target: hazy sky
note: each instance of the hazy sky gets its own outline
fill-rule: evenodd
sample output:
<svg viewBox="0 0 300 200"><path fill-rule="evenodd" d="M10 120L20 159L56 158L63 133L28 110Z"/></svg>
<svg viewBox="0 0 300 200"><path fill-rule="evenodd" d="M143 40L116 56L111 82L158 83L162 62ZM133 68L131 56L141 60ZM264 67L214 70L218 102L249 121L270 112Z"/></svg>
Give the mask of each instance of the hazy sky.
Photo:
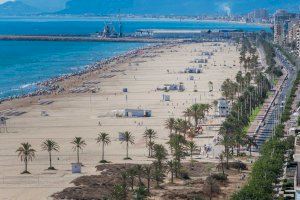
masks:
<svg viewBox="0 0 300 200"><path fill-rule="evenodd" d="M119 9L123 11L134 12L138 10L142 11L150 11L147 13L164 13L164 11L168 11L173 14L175 13L180 14L182 9L185 9L183 14L197 14L201 13L210 14L218 12L226 13L241 14L246 13L258 8L267 8L272 14L277 9L282 8L288 10L288 11L299 12L300 0L14 0L19 1L39 9L40 10L46 12L52 12L62 10L65 8L66 2L70 1L67 7L69 7L73 12L77 11L79 13L105 13L105 11L114 10L118 10ZM14 1L12 0L0 0L0 4L9 1ZM143 2L140 7L140 2ZM160 9L160 12L156 11Z"/></svg>

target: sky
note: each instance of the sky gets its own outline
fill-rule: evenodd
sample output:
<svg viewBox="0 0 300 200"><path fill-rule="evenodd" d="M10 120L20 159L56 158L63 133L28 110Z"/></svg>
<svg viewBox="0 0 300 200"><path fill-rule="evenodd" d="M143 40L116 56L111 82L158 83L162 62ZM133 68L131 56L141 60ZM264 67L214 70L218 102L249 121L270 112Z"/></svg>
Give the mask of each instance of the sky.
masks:
<svg viewBox="0 0 300 200"><path fill-rule="evenodd" d="M300 0L0 0L0 4L10 1L19 1L39 9L40 10L46 12L54 12L64 10L67 2L67 10L74 12L99 13L109 13L113 10L120 10L121 12L134 13L138 11L142 13L151 14L168 12L173 14L180 14L180 12L185 12L182 14L201 14L199 13L208 14L216 13L239 14L244 14L259 8L267 8L271 13L275 12L279 7L293 12L299 12Z"/></svg>

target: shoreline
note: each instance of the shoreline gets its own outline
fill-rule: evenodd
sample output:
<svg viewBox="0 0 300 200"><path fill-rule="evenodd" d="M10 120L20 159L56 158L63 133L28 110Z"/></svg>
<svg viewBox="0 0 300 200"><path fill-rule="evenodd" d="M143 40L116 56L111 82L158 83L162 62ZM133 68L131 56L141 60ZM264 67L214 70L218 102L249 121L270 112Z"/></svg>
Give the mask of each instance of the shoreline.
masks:
<svg viewBox="0 0 300 200"><path fill-rule="evenodd" d="M63 75L58 75L49 79L31 84L38 87L44 87L44 89L38 89L33 92L29 92L26 94L0 98L0 105L6 102L15 100L19 100L32 97L39 97L52 94L56 92L61 93L65 93L65 90L60 91L61 88L57 87L57 84L61 83L70 79L74 77L78 77L79 78L84 75L94 72L98 70L103 70L111 64L117 62L116 64L125 62L129 59L138 56L140 51L150 50L163 47L175 43L172 41L168 41L170 42L156 44L150 43L146 46L131 50L124 53L97 61L89 65L82 70L76 72ZM184 43L180 42L176 44Z"/></svg>
<svg viewBox="0 0 300 200"><path fill-rule="evenodd" d="M200 19L200 20L195 17L196 18L187 18L181 19L183 18L179 16L177 17L155 17L129 16L125 16L123 21L174 21L199 22L213 22L230 23L243 24L261 26L265 26L269 27L273 24L263 23L253 23L237 21L231 21L219 19ZM117 16L97 16L89 15L91 16L73 15L29 15L27 16L2 16L8 19L18 19L24 17L29 19L33 19L37 18L42 19L40 18L45 19L48 21L53 19L54 20L72 20L77 19L82 21L82 19L98 20L100 19L105 20L110 19L111 21L111 17L113 17L112 21L118 21L118 20Z"/></svg>
<svg viewBox="0 0 300 200"><path fill-rule="evenodd" d="M136 53L119 60L108 63L105 67L79 76L75 76L58 83L63 88L80 87L86 82L91 82L92 86L100 89L93 93L71 93L66 89L65 93L25 98L10 101L0 105L1 110L7 107L8 118L7 122L8 132L0 134L3 145L0 160L2 172L0 176L5 176L2 186L9 189L1 194L0 198L25 199L37 198L42 199L71 186L70 182L80 175L98 175L94 168L99 164L100 154L99 144L96 143L95 138L99 132L105 132L109 134L111 139L110 145L106 146L105 155L107 160L113 163L149 163L148 151L145 147L146 143L143 134L146 128L153 128L157 133L156 143L166 145L169 135L169 130L164 127L164 121L171 117L180 118L185 109L196 102L211 104L222 96L220 89L222 84L227 78L234 79L239 67L235 63L240 57L235 43L225 42L205 42L201 43L191 42L180 44L175 43L168 45L155 47L151 46L144 50L135 50ZM28 189L25 184L24 175L19 174L23 167L15 152L19 144L28 141L37 151L37 156L29 166L32 179L25 182L32 187ZM196 144L202 148L207 145L213 147L217 128L212 125L222 123L223 118L214 118L208 117L205 123L203 135L195 138ZM80 154L82 163L86 166L82 169L82 174L78 175L72 174L70 164L76 160L76 153L73 151L71 141L73 137L81 137L85 140L87 145ZM56 141L61 146L60 151L53 154L53 166L57 167L57 171L50 174L45 172L49 164L48 153L40 150L40 145L47 137ZM120 110L138 108L151 110L152 116L148 118L117 117L114 113ZM135 143L130 146L129 151L132 161L124 161L126 145L119 140L119 132L130 131L135 138ZM167 102L161 99L166 92L156 89L166 84L177 84L184 83L185 91L171 91L167 93L171 97L171 101ZM184 69L192 66L196 67L200 66L195 60L207 57L207 63L203 63L203 73L197 74L191 74L183 73ZM198 160L216 162L215 157L223 150L216 146L209 154L194 155ZM209 94L208 81L214 82L214 91ZM12 188L10 184L19 184L19 188ZM214 110L210 110L209 116L214 115ZM103 75L112 75L116 76L103 78ZM208 57L207 53L212 51L213 55ZM40 105L40 100L47 103ZM39 182L35 181L38 176ZM128 91L124 92L125 87Z"/></svg>

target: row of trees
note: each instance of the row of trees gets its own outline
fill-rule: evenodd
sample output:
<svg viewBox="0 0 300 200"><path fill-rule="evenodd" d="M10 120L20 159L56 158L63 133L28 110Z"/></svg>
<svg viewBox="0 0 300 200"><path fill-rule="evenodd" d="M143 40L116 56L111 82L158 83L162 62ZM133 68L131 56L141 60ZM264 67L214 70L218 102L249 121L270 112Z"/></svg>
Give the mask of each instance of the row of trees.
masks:
<svg viewBox="0 0 300 200"><path fill-rule="evenodd" d="M275 56L276 58L275 50L273 44L272 44L264 39L263 37L259 36L258 38L258 42L261 47L263 48L265 55L266 63L268 66L268 67L266 71L268 74L277 76L278 77L282 76L283 74L280 68L276 66Z"/></svg>
<svg viewBox="0 0 300 200"><path fill-rule="evenodd" d="M25 165L25 170L21 173L24 174L29 173L28 168L28 162L33 160L36 156L36 151L32 146L31 144L27 143L21 143L21 145L16 151L21 160ZM49 155L49 166L48 170L55 170L55 169L52 164L52 153L55 152L59 152L60 148L59 144L55 141L51 139L47 139L42 143L41 148L43 151L47 151ZM109 134L108 134L104 132L100 133L96 139L96 142L100 144L102 148L102 152L101 159L100 163L105 163L109 162L105 160L104 154L105 150L105 146L111 143L111 140ZM76 152L77 158L77 163L80 163L80 152L86 145L86 141L81 137L76 137L72 140L71 144L73 145L72 149ZM131 132L126 131L123 135L123 139L122 143L126 141L126 157L123 159L130 159L128 152L129 146L129 144L134 144L134 137Z"/></svg>
<svg viewBox="0 0 300 200"><path fill-rule="evenodd" d="M183 135L184 139L186 139L186 135L187 136L192 139L196 136L197 132L197 129L202 121L203 123L205 119L205 117L211 107L209 104L193 104L193 105L187 108L183 113L183 115L184 119L179 118L175 119L176 118L170 118L166 120L165 124L165 128L169 129L170 133L170 139L172 135L173 134L178 134Z"/></svg>
<svg viewBox="0 0 300 200"><path fill-rule="evenodd" d="M241 190L234 194L232 198L233 200L254 199L269 200L274 199L275 194L274 185L280 182L279 178L282 176L285 159L285 155L287 155L287 158L292 158L293 151L295 138L291 136L284 138L284 133L285 127L284 123L290 119L291 112L292 110L292 106L300 79L300 73L298 73L298 77L293 84L293 87L288 97L286 104L285 109L282 116L281 124L277 125L275 129L275 134L270 140L263 144L260 150L260 156L258 160L254 163L250 177L248 182ZM263 46L267 55L267 61L269 66L275 67L274 54L274 50L272 45L263 40L259 41Z"/></svg>
<svg viewBox="0 0 300 200"><path fill-rule="evenodd" d="M250 152L251 156L251 150L254 145L256 147L255 138L251 136L247 136L245 128L249 125L250 121L250 117L254 109L264 102L264 100L267 96L267 92L270 90L270 85L267 79L263 74L259 73L254 77L250 76L252 75L248 71L244 77L240 71L236 77L236 82L228 80L225 81L222 86L223 95L226 99L230 100L232 104L232 108L230 114L222 125L220 129L219 135L221 136L221 144L224 145L227 167L230 156L234 155L234 149L236 149L236 155L240 155L240 150L242 146L247 146L247 148ZM250 84L252 80L254 80L254 84Z"/></svg>
<svg viewBox="0 0 300 200"><path fill-rule="evenodd" d="M233 195L232 199L235 200L253 199L266 200L270 200L274 199L274 183L278 183L278 180L282 173L283 166L284 162L284 156L287 151L292 150L294 138L289 138L284 140L280 137L275 136L264 144L261 149L259 159L254 163L250 177L248 183L240 191Z"/></svg>
<svg viewBox="0 0 300 200"><path fill-rule="evenodd" d="M258 64L258 56L256 50L256 48L251 45L251 42L250 42L248 37L244 37L243 39L242 37L241 43L240 58L240 65L244 67L245 73L249 70L253 70L253 69L257 68Z"/></svg>
<svg viewBox="0 0 300 200"><path fill-rule="evenodd" d="M287 153L287 158L292 158L294 146L295 136L290 136L284 139L284 133L285 127L284 123L290 118L288 117L283 117L291 114L292 109L291 106L286 106L283 115L281 123L275 129L275 133L273 137L262 146L259 159L255 162L252 171L250 178L247 184L238 192L234 194L232 198L233 200L256 199L269 200L274 199L275 192L274 191L274 184L280 183L279 182L283 172L283 168L285 160L285 156ZM300 73L298 75L297 80L293 83L293 88L288 98L292 105L293 102L296 90L295 89L299 84Z"/></svg>
<svg viewBox="0 0 300 200"><path fill-rule="evenodd" d="M194 165L193 154L200 149L193 140L187 140L186 135L190 135L195 128L205 118L205 114L210 107L206 104L194 104L184 112L185 119L177 119L171 118L167 119L165 125L170 131L168 144L170 151L167 150L164 145L155 143L155 139L157 138L157 133L152 129L147 129L144 134L144 136L148 150L148 156L153 159L153 162L149 165L142 166L138 165L130 168L122 173L122 179L124 179L121 184L115 186L112 196L116 199L126 199L129 192L134 194L135 198L140 199L150 194L150 181L156 182L155 183L156 188L160 188L165 179L170 175L170 182L173 183L176 178L189 178L187 171L182 164L182 160L187 157L191 158L189 168L192 169ZM211 177L207 179L207 184L211 190L210 196L217 187L215 182ZM147 180L147 186L141 181L141 177ZM193 118L194 123L190 122ZM138 184L134 185L135 181Z"/></svg>
<svg viewBox="0 0 300 200"><path fill-rule="evenodd" d="M253 147L257 146L255 136L248 136L246 127L251 123L250 117L255 109L263 103L270 88L270 84L268 80L258 67L258 59L256 49L252 44L251 40L245 37L241 42L242 44L241 49L240 62L245 69L244 76L241 70L236 75L235 81L225 80L221 87L222 94L227 100L231 102L231 111L230 113L222 125L219 132L221 139L220 144L224 145L224 153L227 168L229 167L228 162L230 157L234 155L234 151L236 148L236 154L238 157L242 146L246 146L250 153Z"/></svg>
<svg viewBox="0 0 300 200"><path fill-rule="evenodd" d="M293 84L293 86L291 90L289 95L288 96L286 101L284 110L282 115L281 122L284 123L289 120L292 113L292 106L297 94L296 93L298 89L298 87L300 83L300 73L299 71L296 79Z"/></svg>

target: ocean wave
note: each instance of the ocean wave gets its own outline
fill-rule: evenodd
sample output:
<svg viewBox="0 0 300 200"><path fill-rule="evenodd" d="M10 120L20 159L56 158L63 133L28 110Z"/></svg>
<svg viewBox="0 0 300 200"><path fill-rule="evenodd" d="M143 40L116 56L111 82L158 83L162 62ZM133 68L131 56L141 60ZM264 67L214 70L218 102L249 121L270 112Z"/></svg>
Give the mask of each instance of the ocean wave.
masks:
<svg viewBox="0 0 300 200"><path fill-rule="evenodd" d="M30 88L37 85L35 84L37 83L28 83L30 84L25 84L20 86L19 89L25 89Z"/></svg>

